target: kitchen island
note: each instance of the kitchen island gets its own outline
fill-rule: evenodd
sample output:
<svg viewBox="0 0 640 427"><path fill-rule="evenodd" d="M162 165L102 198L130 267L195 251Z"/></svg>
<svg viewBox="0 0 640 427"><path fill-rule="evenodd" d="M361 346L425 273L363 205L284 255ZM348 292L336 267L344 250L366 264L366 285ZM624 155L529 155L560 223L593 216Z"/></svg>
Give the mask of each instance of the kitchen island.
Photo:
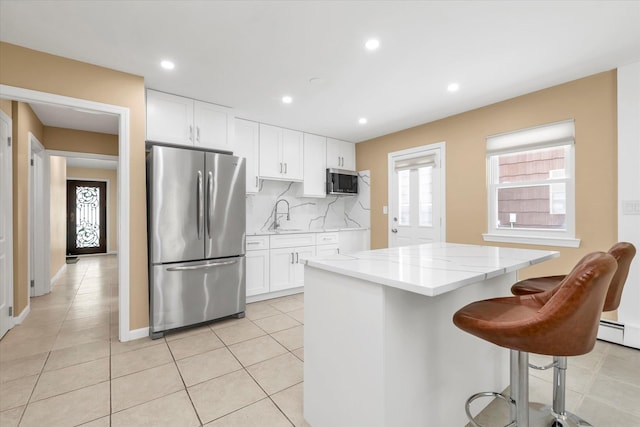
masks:
<svg viewBox="0 0 640 427"><path fill-rule="evenodd" d="M305 266L305 312L304 417L312 427L432 426L436 427L463 426L467 423L463 402L473 393L490 390L503 390L508 384L509 351L460 331L453 325L452 316L460 308L473 301L509 294L509 287L516 282L519 269L557 257L558 252L442 243L435 243L308 259Z"/></svg>

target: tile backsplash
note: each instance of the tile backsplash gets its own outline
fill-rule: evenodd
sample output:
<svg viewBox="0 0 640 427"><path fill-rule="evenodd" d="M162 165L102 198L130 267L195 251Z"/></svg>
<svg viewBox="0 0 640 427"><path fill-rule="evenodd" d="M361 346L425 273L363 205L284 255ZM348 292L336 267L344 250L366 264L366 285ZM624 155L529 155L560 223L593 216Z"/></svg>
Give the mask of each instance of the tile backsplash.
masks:
<svg viewBox="0 0 640 427"><path fill-rule="evenodd" d="M286 219L287 205L282 201L278 206L278 215L280 227L288 229L305 230L310 230L344 228L370 228L370 171L358 171L358 182L359 192L357 196L328 196L324 198L298 197L300 183L263 180L258 193L246 195L247 234L258 234L273 231L275 206L278 200L283 199L289 203L289 213L290 221Z"/></svg>

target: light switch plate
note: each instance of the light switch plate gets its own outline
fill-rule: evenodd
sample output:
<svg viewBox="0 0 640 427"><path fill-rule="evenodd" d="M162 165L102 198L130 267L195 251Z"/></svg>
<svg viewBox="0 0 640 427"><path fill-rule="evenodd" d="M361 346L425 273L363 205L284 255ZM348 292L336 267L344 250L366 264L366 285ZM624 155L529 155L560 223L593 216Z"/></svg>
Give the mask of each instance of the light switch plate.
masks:
<svg viewBox="0 0 640 427"><path fill-rule="evenodd" d="M623 200L622 203L622 214L625 215L640 215L640 200Z"/></svg>
<svg viewBox="0 0 640 427"><path fill-rule="evenodd" d="M383 214L386 215L388 214L388 208L387 206L383 206Z"/></svg>

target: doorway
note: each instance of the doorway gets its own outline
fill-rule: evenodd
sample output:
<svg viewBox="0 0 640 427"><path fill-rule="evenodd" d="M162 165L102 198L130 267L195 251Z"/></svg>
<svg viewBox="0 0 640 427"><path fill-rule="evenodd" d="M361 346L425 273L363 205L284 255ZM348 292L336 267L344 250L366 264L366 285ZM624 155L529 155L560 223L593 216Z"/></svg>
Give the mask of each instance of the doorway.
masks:
<svg viewBox="0 0 640 427"><path fill-rule="evenodd" d="M37 91L0 84L0 91L2 98L29 103L39 103L92 113L115 115L118 119L118 203L118 256L117 263L118 291L119 341L127 341L148 335L148 327L133 331L129 331L130 306L129 308L130 268L129 234L130 226L130 208L129 204L130 184L129 145L130 115L129 108ZM19 316L27 316L29 309L29 305ZM30 286L26 282L18 286ZM9 256L13 255L11 248L9 248Z"/></svg>
<svg viewBox="0 0 640 427"><path fill-rule="evenodd" d="M67 255L81 255L107 253L107 199L106 182L92 181L67 180Z"/></svg>
<svg viewBox="0 0 640 427"><path fill-rule="evenodd" d="M389 153L388 158L389 190L389 247L403 246L445 241L445 143L441 142L420 147Z"/></svg>

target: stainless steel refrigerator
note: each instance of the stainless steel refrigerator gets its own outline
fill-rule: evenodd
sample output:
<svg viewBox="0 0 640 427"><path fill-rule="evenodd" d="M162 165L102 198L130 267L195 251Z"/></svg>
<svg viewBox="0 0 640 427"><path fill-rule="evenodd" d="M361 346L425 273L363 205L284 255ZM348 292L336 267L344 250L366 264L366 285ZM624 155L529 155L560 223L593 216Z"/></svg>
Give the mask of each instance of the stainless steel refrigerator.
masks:
<svg viewBox="0 0 640 427"><path fill-rule="evenodd" d="M147 189L150 298L150 336L159 339L165 331L233 315L243 318L246 302L245 260L246 218L245 195L245 159L221 153L153 145L147 156Z"/></svg>

